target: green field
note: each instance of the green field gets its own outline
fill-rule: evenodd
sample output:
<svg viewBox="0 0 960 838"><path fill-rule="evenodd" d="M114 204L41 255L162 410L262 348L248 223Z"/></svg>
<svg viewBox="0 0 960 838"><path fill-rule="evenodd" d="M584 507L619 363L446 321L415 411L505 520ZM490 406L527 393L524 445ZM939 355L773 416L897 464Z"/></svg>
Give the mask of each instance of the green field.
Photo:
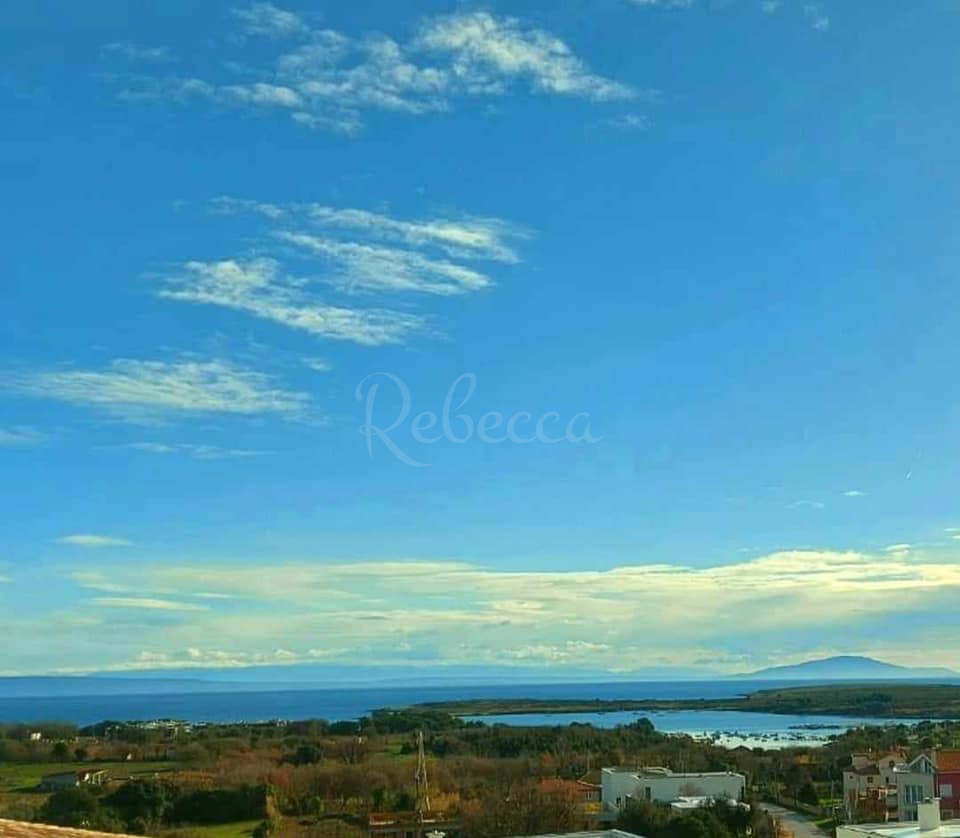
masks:
<svg viewBox="0 0 960 838"><path fill-rule="evenodd" d="M261 821L256 820L206 826L197 826L183 827L172 830L178 836L190 836L190 838L248 838Z"/></svg>

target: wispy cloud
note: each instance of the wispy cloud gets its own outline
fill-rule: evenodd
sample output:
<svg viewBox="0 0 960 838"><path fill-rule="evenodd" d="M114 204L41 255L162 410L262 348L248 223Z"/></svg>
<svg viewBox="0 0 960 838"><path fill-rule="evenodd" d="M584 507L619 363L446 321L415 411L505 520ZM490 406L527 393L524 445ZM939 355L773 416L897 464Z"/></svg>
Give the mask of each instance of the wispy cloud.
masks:
<svg viewBox="0 0 960 838"><path fill-rule="evenodd" d="M0 428L0 447L23 447L36 445L46 441L47 437L44 433L32 428L23 426Z"/></svg>
<svg viewBox="0 0 960 838"><path fill-rule="evenodd" d="M858 490L848 490L843 492L843 496L850 498L856 498L865 497L866 493L862 491Z"/></svg>
<svg viewBox="0 0 960 838"><path fill-rule="evenodd" d="M139 597L98 597L93 600L94 604L101 607L174 611L206 611L207 607L199 604L160 599Z"/></svg>
<svg viewBox="0 0 960 838"><path fill-rule="evenodd" d="M364 34L354 38L338 31L310 28L299 15L266 2L233 11L244 34L299 39L303 42L276 55L269 65L248 72L249 80L241 83L190 76L108 76L124 99L167 99L175 101L197 98L262 109L286 111L296 123L319 129L355 133L362 127L366 112L379 111L416 115L449 111L461 99L500 97L512 90L525 89L536 94L580 98L598 102L632 99L637 92L630 86L597 73L558 36L510 17L499 17L487 12L464 12L425 19L412 39L402 42L381 34Z"/></svg>
<svg viewBox="0 0 960 838"><path fill-rule="evenodd" d="M804 509L802 508L820 510L825 508L825 504L819 501L804 499L800 499L790 503L787 508L792 509Z"/></svg>
<svg viewBox="0 0 960 838"><path fill-rule="evenodd" d="M119 547L132 546L132 542L124 538L94 534L73 534L58 538L56 543L68 545L94 548L109 547Z"/></svg>
<svg viewBox="0 0 960 838"><path fill-rule="evenodd" d="M303 365L315 372L330 372L334 367L333 363L325 358L313 357L306 357L301 359Z"/></svg>
<svg viewBox="0 0 960 838"><path fill-rule="evenodd" d="M643 131L649 129L650 125L650 119L646 115L634 113L627 113L627 114L606 120L606 124L616 128L635 131Z"/></svg>
<svg viewBox="0 0 960 838"><path fill-rule="evenodd" d="M815 3L804 6L804 13L810 22L811 27L816 30L824 31L830 28L831 22L830 18L823 10L820 4Z"/></svg>
<svg viewBox="0 0 960 838"><path fill-rule="evenodd" d="M520 261L516 243L530 237L530 231L499 218L440 216L406 219L358 208L338 208L315 203L280 204L223 196L214 200L210 208L215 215L251 214L264 220L264 231L257 245L257 258L186 262L178 271L165 275L157 295L168 300L215 305L232 309L323 338L373 346L405 343L412 334L432 331L427 316L396 307L398 294L449 296L469 294L491 288L495 282L489 271L473 264L481 261L510 264ZM339 294L391 295L391 306L360 307L348 298L332 304L330 296ZM299 268L295 274L284 266L293 260Z"/></svg>
<svg viewBox="0 0 960 838"><path fill-rule="evenodd" d="M244 459L268 455L273 452L258 450L229 448L213 445L189 443L164 443L144 441L124 444L118 447L155 455L185 455L197 460L209 460Z"/></svg>
<svg viewBox="0 0 960 838"><path fill-rule="evenodd" d="M444 260L433 259L416 252L356 242L345 242L303 233L280 231L275 234L281 241L296 245L339 266L330 279L346 291L368 290L379 291L412 291L441 295L455 295L486 288L493 283L488 276L471 268Z"/></svg>
<svg viewBox="0 0 960 838"><path fill-rule="evenodd" d="M421 219L403 219L358 208L339 208L313 203L279 204L222 196L211 202L212 211L219 214L256 213L275 221L283 219L328 229L358 234L373 240L403 244L413 248L437 248L451 257L514 263L518 262L517 242L530 238L532 233L523 227L500 218L484 217L437 217Z"/></svg>
<svg viewBox="0 0 960 838"><path fill-rule="evenodd" d="M960 564L952 560L934 561L893 549L872 554L853 551L797 550L780 552L718 566L689 566L638 562L604 570L518 571L492 569L461 561L298 562L118 564L109 572L79 582L89 587L127 586L100 604L159 602L191 606L200 593L215 591L232 599L203 598L207 611L183 624L165 625L163 635L132 637L126 666L135 666L140 648L180 661L186 649L204 649L200 636L230 637L230 648L219 648L223 661L274 662L279 648L286 663L315 658L315 636L327 638L328 659L374 663L402 658L405 650L429 645L435 662L507 663L519 661L625 669L653 664L665 655L675 664L715 659L720 650L739 669L743 660L729 651L747 651L761 657L775 651L784 638L834 636L846 627L881 624L895 616L923 611L960 593ZM742 616L735 626L724 618L732 612ZM196 658L219 666L205 651ZM960 653L959 647L942 650L943 654Z"/></svg>
<svg viewBox="0 0 960 838"><path fill-rule="evenodd" d="M664 8L688 8L694 5L695 0L632 0L634 5L651 8L655 7Z"/></svg>
<svg viewBox="0 0 960 838"><path fill-rule="evenodd" d="M234 309L295 329L322 337L372 346L401 343L411 333L425 327L425 319L421 316L383 309L358 309L331 305L318 301L308 290L304 281L282 274L279 264L273 259L261 258L247 261L227 260L216 262L191 261L185 264L183 274L167 278L167 287L158 292L161 297L176 301L211 304Z"/></svg>
<svg viewBox="0 0 960 838"><path fill-rule="evenodd" d="M299 15L280 8L268 2L256 2L247 7L234 9L233 14L240 23L242 29L246 34L270 37L289 37L304 34L310 30Z"/></svg>
<svg viewBox="0 0 960 838"><path fill-rule="evenodd" d="M104 52L121 56L132 61L147 62L166 62L175 61L176 57L167 46L145 46L125 41L119 41L105 44L103 48Z"/></svg>
<svg viewBox="0 0 960 838"><path fill-rule="evenodd" d="M526 81L532 90L544 93L577 96L595 100L630 99L636 94L629 86L596 74L560 39L548 32L523 26L516 18L498 18L486 12L450 14L429 21L422 27L414 46L430 51L448 55L451 61L450 71L468 93L502 93L509 82L516 79Z"/></svg>
<svg viewBox="0 0 960 838"><path fill-rule="evenodd" d="M10 389L27 395L54 399L74 404L103 409L132 420L143 420L171 414L276 414L292 417L303 413L308 403L306 394L279 389L266 374L242 368L221 360L205 361L183 360L171 362L117 359L107 369L48 371L10 375L0 381Z"/></svg>

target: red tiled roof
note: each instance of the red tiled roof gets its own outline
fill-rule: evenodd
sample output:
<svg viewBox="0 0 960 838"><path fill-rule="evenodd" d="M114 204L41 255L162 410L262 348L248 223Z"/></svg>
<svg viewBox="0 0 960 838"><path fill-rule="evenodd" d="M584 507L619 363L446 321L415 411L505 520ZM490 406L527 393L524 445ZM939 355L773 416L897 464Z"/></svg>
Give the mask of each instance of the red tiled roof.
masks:
<svg viewBox="0 0 960 838"><path fill-rule="evenodd" d="M0 819L0 838L132 838L132 836L127 836L97 832L76 828L59 827L43 824Z"/></svg>
<svg viewBox="0 0 960 838"><path fill-rule="evenodd" d="M939 750L936 754L936 770L942 772L960 772L960 749L953 749L951 750Z"/></svg>

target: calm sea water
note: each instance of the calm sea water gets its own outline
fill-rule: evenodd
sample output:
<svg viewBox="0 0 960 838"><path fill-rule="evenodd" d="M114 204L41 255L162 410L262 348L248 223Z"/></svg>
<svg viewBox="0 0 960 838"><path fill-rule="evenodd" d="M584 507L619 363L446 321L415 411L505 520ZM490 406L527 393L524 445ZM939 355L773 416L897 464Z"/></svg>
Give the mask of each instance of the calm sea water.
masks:
<svg viewBox="0 0 960 838"><path fill-rule="evenodd" d="M804 682L743 681L739 680L570 684L463 685L408 687L360 687L349 689L292 688L251 691L250 686L217 685L215 691L33 697L0 695L0 722L58 720L84 725L103 720L138 720L172 718L196 722L221 722L281 719L323 718L331 721L353 719L381 707L401 707L421 702L478 698L551 698L564 699L725 698L761 689L795 686ZM611 728L647 716L659 730L716 738L720 744L776 747L803 742L813 744L854 725L885 723L880 719L855 719L825 716L790 716L729 711L687 711L508 715L482 718L484 722L520 725L565 725L576 722Z"/></svg>

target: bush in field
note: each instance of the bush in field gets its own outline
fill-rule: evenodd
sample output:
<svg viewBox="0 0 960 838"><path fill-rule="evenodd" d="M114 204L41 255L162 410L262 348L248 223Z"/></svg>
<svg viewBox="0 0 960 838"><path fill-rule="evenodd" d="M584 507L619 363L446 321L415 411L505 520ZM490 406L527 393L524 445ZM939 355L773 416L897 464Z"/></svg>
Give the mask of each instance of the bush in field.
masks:
<svg viewBox="0 0 960 838"><path fill-rule="evenodd" d="M212 824L249 820L266 817L266 790L264 786L255 787L245 786L232 789L197 790L180 796L173 805L168 817L171 822L179 823Z"/></svg>
<svg viewBox="0 0 960 838"><path fill-rule="evenodd" d="M100 803L97 797L88 790L83 788L70 788L55 792L49 797L39 813L40 822L63 826L83 826L91 822L100 809Z"/></svg>

